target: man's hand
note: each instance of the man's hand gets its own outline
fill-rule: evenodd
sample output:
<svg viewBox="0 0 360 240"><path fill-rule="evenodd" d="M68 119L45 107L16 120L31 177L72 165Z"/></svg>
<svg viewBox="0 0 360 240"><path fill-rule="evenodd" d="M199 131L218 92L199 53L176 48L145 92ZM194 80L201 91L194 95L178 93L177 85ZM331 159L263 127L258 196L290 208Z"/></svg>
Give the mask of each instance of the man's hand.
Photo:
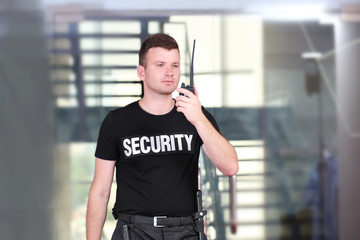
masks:
<svg viewBox="0 0 360 240"><path fill-rule="evenodd" d="M201 104L198 97L198 93L196 89L197 88L194 88L195 92L195 94L188 90L183 88L179 88L176 90L180 93L185 94L183 95L179 95L176 99L176 103L177 111L183 113L189 122L195 125L205 117L204 113L203 115Z"/></svg>
<svg viewBox="0 0 360 240"><path fill-rule="evenodd" d="M199 135L203 141L203 145L202 147L205 153L219 170L225 175L232 176L236 174L238 170L238 161L236 152L234 148L214 127L202 112L201 104L198 97L198 93L195 88L195 94L186 89L178 88L177 91L185 95L176 97L176 103L177 111L183 113L189 122L194 125Z"/></svg>

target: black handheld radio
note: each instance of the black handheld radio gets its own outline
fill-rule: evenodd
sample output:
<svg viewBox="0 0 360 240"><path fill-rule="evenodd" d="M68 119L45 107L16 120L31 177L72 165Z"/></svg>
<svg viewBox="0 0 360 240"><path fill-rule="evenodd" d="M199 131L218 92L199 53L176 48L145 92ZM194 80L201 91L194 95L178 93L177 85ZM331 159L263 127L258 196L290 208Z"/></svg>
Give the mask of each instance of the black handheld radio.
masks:
<svg viewBox="0 0 360 240"><path fill-rule="evenodd" d="M181 88L187 89L188 90L195 94L194 86L193 73L193 62L194 58L195 42L196 42L194 38L193 47L192 58L191 62L190 71L190 85L186 85L185 87L185 83L183 83L181 84ZM179 95L185 95L183 94L179 93L181 94Z"/></svg>

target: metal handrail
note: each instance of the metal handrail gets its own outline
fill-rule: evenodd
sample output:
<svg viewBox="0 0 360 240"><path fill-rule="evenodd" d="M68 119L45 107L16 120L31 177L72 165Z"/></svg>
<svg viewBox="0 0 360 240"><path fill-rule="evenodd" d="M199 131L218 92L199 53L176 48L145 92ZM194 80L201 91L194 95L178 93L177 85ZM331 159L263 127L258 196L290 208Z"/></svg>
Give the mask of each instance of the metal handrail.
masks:
<svg viewBox="0 0 360 240"><path fill-rule="evenodd" d="M232 234L236 234L237 230L237 175L235 175L229 177L229 182L230 210L230 224L231 232ZM202 184L201 171L199 167L198 172L198 190L202 190Z"/></svg>
<svg viewBox="0 0 360 240"><path fill-rule="evenodd" d="M236 175L229 177L229 183L230 189L229 187L230 195L230 222L231 232L232 234L236 234L237 230L237 180Z"/></svg>

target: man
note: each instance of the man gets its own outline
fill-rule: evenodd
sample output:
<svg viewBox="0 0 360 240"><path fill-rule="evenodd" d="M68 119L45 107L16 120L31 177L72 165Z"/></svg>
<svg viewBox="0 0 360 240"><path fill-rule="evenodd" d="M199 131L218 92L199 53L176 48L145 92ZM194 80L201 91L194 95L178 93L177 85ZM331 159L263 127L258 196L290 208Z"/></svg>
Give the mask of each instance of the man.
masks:
<svg viewBox="0 0 360 240"><path fill-rule="evenodd" d="M118 109L111 111L104 120L100 129L96 152L95 172L93 182L90 188L86 220L87 240L100 240L103 226L105 221L108 201L115 165L117 184L116 202L112 212L118 221L112 240L128 239L198 239L198 233L195 229L193 216L196 211L196 204L195 195L197 188L198 161L200 146L214 164L223 174L231 176L236 174L238 170L238 162L235 150L223 136L218 132L217 125L213 117L201 105L195 88L195 94L185 89L177 88L180 77L180 55L177 43L172 37L164 34L155 34L144 40L139 53L139 64L137 73L144 85L144 97L140 100ZM175 90L185 95L172 98L172 94Z"/></svg>

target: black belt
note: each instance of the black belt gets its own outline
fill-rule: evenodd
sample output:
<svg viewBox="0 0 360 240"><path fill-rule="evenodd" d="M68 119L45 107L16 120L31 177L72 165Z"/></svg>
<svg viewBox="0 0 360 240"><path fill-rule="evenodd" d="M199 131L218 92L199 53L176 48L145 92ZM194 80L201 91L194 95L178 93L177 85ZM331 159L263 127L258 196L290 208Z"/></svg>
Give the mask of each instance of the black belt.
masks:
<svg viewBox="0 0 360 240"><path fill-rule="evenodd" d="M119 213L117 216L117 218L124 221L128 223L141 224L149 224L154 226L155 227L165 227L176 226L189 225L194 224L194 219L192 216L182 217L177 217L157 216L152 217L137 215L131 215Z"/></svg>

